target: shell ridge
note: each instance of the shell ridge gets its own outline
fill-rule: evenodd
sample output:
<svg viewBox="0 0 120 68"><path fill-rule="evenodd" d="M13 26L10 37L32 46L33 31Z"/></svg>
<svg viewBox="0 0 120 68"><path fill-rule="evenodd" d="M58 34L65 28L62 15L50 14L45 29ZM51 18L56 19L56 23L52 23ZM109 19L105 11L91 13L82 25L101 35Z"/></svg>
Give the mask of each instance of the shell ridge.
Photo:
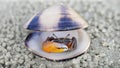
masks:
<svg viewBox="0 0 120 68"><path fill-rule="evenodd" d="M39 18L40 16L39 12L30 22L30 24L29 24L27 29L31 29L36 30L40 29L40 27L41 27L39 22L40 22Z"/></svg>
<svg viewBox="0 0 120 68"><path fill-rule="evenodd" d="M39 13L35 16L34 17L30 22L27 27L27 29L31 30L40 31L61 31L70 30L79 29L87 27L86 21L85 23L84 20L80 17L79 16L73 9L67 6L61 5L59 6L54 7L54 6L43 11L41 14Z"/></svg>

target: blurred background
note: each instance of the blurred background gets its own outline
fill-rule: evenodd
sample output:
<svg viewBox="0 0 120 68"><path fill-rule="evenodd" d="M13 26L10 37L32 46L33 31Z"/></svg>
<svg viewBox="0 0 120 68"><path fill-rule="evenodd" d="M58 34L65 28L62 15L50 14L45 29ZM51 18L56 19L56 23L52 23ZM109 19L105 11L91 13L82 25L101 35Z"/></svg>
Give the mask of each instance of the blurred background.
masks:
<svg viewBox="0 0 120 68"><path fill-rule="evenodd" d="M120 68L120 22L120 0L33 0L0 0L0 68ZM85 29L88 33L91 39L91 43L90 47L85 54L76 58L72 59L68 61L57 62L49 61L43 58L37 56L33 54L26 48L24 44L24 40L28 34L30 32L29 31L23 28L23 24L27 22L35 13L40 12L50 6L59 4L62 3L63 3L70 6L74 9L88 22L89 26L87 29Z"/></svg>

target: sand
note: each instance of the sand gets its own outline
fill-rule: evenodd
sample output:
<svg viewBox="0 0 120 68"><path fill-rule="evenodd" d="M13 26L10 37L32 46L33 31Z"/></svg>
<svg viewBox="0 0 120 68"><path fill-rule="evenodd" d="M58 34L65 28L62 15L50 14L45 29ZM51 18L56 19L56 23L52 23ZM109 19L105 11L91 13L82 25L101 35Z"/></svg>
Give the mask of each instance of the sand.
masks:
<svg viewBox="0 0 120 68"><path fill-rule="evenodd" d="M78 0L36 0L35 1L31 0L26 1L26 0L21 1L19 0L0 0L0 68L120 68L120 22L120 2L119 0L113 1L115 0L86 0L82 1ZM60 62L49 61L45 59L35 55L32 53L25 47L24 42L24 41L26 37L30 31L27 30L22 27L24 23L26 23L31 17L31 16L40 11L41 11L46 8L53 5L58 4L61 2L59 1L63 1L63 3L68 5L72 7L74 9L88 22L89 26L89 27L85 29L88 33L91 39L91 44L88 50L83 55L76 58L72 59L68 61L64 61Z"/></svg>

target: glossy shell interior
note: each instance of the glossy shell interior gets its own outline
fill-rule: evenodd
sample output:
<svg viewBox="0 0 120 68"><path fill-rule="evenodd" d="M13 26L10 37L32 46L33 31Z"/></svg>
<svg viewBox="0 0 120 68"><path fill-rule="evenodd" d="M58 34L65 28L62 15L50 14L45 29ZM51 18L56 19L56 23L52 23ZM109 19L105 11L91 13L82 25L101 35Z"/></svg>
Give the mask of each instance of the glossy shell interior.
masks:
<svg viewBox="0 0 120 68"><path fill-rule="evenodd" d="M25 41L26 47L28 47L29 50L38 55L47 59L52 60L58 61L63 60L70 59L78 56L85 52L88 48L90 44L90 40L88 34L83 30L79 29L79 30L66 31L52 32L33 32L29 34ZM59 53L48 53L43 51L42 48L42 42L46 40L47 37L52 35L53 33L57 35L59 37L65 37L66 35L66 34L70 33L71 34L70 37L74 37L73 36L77 38L77 44L76 49L73 49L75 50Z"/></svg>
<svg viewBox="0 0 120 68"><path fill-rule="evenodd" d="M54 6L47 9L42 12L40 12L34 15L24 26L26 28L30 30L39 31L60 31L73 30L87 27L88 25L84 19L71 8L67 6L59 5L58 6Z"/></svg>

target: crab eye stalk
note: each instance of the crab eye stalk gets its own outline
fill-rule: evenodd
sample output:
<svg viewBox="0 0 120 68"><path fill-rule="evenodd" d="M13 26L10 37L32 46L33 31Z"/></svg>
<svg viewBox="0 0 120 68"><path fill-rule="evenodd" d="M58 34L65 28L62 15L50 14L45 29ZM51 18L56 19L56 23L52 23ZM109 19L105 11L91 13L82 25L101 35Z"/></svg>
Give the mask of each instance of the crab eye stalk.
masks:
<svg viewBox="0 0 120 68"><path fill-rule="evenodd" d="M54 34L53 32L53 37L54 35L57 39L58 37Z"/></svg>
<svg viewBox="0 0 120 68"><path fill-rule="evenodd" d="M70 34L65 35L67 36L62 40L64 42L69 35L70 37Z"/></svg>
<svg viewBox="0 0 120 68"><path fill-rule="evenodd" d="M69 34L64 38L66 38L71 35Z"/></svg>

